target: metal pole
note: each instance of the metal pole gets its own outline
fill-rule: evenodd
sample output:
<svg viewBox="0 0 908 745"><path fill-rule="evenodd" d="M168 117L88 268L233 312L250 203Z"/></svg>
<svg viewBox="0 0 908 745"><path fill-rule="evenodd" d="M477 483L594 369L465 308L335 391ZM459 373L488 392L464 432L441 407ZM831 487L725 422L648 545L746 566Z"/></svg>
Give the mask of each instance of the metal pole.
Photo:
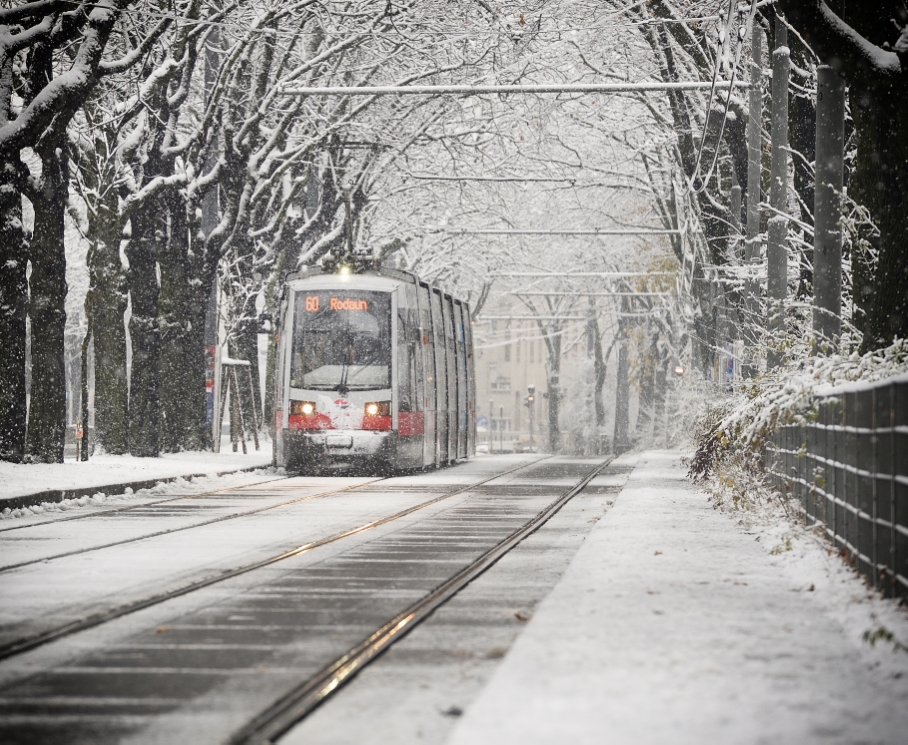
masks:
<svg viewBox="0 0 908 745"><path fill-rule="evenodd" d="M493 439L492 425L494 421L494 409L493 400L489 399L489 424L488 428L489 446L489 453L491 454L493 450Z"/></svg>
<svg viewBox="0 0 908 745"><path fill-rule="evenodd" d="M534 408L535 402L530 400L529 405L529 438L530 452L534 452Z"/></svg>
<svg viewBox="0 0 908 745"><path fill-rule="evenodd" d="M762 108L761 78L762 32L758 24L754 22L752 32L752 55L749 98L749 116L747 127L748 164L746 219L746 234L744 256L748 269L748 277L745 284L744 301L746 317L744 340L745 346L752 348L744 354L747 361L743 371L746 377L751 377L754 371L752 355L757 336L758 300L759 287L753 274L760 259L760 207L762 179L761 146Z"/></svg>
<svg viewBox="0 0 908 745"><path fill-rule="evenodd" d="M788 196L788 92L790 61L790 54L787 44L787 26L777 14L775 25L775 47L773 53L771 168L770 204L775 212L768 222L767 267L767 290L768 306L767 329L771 336L767 360L768 369L781 363L781 354L773 345L775 337L784 325L785 303L787 292L787 245L788 217L781 213L786 213Z"/></svg>
<svg viewBox="0 0 908 745"><path fill-rule="evenodd" d="M499 421L498 426L500 434L500 453L503 453L503 423L504 419L503 414L504 413L503 406L499 406Z"/></svg>
<svg viewBox="0 0 908 745"><path fill-rule="evenodd" d="M817 67L818 82L816 117L816 159L815 180L814 295L813 328L819 338L831 342L840 335L841 329L842 242L841 213L841 199L843 188L844 119L845 111L845 85L843 80L830 66Z"/></svg>
<svg viewBox="0 0 908 745"><path fill-rule="evenodd" d="M741 224L742 190L738 183L733 184L730 194L730 226L732 230L732 239L728 259L730 264L738 264L742 258ZM738 336L737 330L740 325L740 316L739 309L729 302L728 287L722 287L722 305L724 321L724 327L722 331L724 345L723 348L729 355L733 354L731 347L733 342Z"/></svg>

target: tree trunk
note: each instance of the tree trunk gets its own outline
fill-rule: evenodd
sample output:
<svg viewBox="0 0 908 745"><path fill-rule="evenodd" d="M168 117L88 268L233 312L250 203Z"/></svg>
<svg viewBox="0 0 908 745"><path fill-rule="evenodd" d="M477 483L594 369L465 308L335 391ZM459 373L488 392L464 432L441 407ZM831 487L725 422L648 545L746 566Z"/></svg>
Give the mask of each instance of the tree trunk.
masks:
<svg viewBox="0 0 908 745"><path fill-rule="evenodd" d="M128 396L126 335L124 317L128 303L125 272L120 257L120 245L121 233L115 212L109 212L100 208L97 219L90 219L89 228L93 243L89 256L90 287L86 302L86 311L89 316L94 344L95 372L95 435L99 444L107 453L120 454L128 452Z"/></svg>
<svg viewBox="0 0 908 745"><path fill-rule="evenodd" d="M668 430L666 416L667 380L668 376L669 362L667 358L658 362L655 369L654 392L654 429L653 446L663 445L667 447L669 443Z"/></svg>
<svg viewBox="0 0 908 745"><path fill-rule="evenodd" d="M605 409L602 391L605 382L607 370L607 357L603 353L601 336L597 317L593 315L590 322L590 330L594 360L594 386L593 397L597 430L601 430L605 423ZM596 439L601 440L601 436Z"/></svg>
<svg viewBox="0 0 908 745"><path fill-rule="evenodd" d="M153 198L138 208L131 216L132 235L127 250L129 265L128 277L132 304L132 315L130 329L132 344L132 360L129 415L129 439L130 451L134 456L157 457L160 452L160 434L159 425L160 407L159 394L161 338L158 314L159 286L157 272L157 248L166 236L162 204Z"/></svg>
<svg viewBox="0 0 908 745"><path fill-rule="evenodd" d="M207 441L206 434L204 330L207 294L193 276L189 253L189 231L185 203L179 194L173 193L166 199L171 220L169 240L161 247L161 290L159 304L161 331L161 354L160 361L161 379L160 403L161 449L166 452L203 449Z"/></svg>
<svg viewBox="0 0 908 745"><path fill-rule="evenodd" d="M92 333L92 320L89 314L87 321L87 329L81 347L79 414L83 427L83 436L79 453L79 460L87 461L90 444L89 429L90 414L89 407L89 355Z"/></svg>
<svg viewBox="0 0 908 745"><path fill-rule="evenodd" d="M24 454L27 416L25 363L26 349L26 322L28 303L28 287L26 275L28 248L22 224L22 196L15 184L16 163L11 159L3 159L0 163L0 341L0 444L0 459L19 462Z"/></svg>
<svg viewBox="0 0 908 745"><path fill-rule="evenodd" d="M639 353L639 378L638 382L640 391L637 430L638 437L648 444L653 438L655 392L654 388L656 367L658 352L655 335L654 334L647 349L641 349Z"/></svg>
<svg viewBox="0 0 908 745"><path fill-rule="evenodd" d="M66 403L66 388L64 332L66 318L65 303L67 288L65 273L64 219L68 195L68 173L65 143L55 142L44 145L39 153L42 163L41 192L36 195L34 235L31 244L30 310L32 371L31 394L26 442L26 457L36 462L58 463L63 461Z"/></svg>
<svg viewBox="0 0 908 745"><path fill-rule="evenodd" d="M544 335L547 352L546 369L547 384L548 434L548 446L549 452L554 453L558 452L561 444L559 419L561 395L560 388L560 376L562 329L558 327L546 329L542 322L537 320L537 324Z"/></svg>
<svg viewBox="0 0 908 745"><path fill-rule="evenodd" d="M841 20L821 0L780 0L779 8L824 63L839 71L849 86L850 109L854 120L857 154L850 193L869 210L880 231L879 254L872 291L867 299L859 286L859 301L868 301L862 348L864 352L887 346L896 338L908 337L908 264L904 237L908 234L908 214L903 206L908 202L908 115L906 36L902 30L908 17L904 4L899 0L877 3L838 3Z"/></svg>
<svg viewBox="0 0 908 745"><path fill-rule="evenodd" d="M615 421L614 441L613 448L617 454L624 452L630 448L629 431L629 401L630 397L629 380L629 369L627 349L628 341L624 338L618 341L618 356L616 390Z"/></svg>

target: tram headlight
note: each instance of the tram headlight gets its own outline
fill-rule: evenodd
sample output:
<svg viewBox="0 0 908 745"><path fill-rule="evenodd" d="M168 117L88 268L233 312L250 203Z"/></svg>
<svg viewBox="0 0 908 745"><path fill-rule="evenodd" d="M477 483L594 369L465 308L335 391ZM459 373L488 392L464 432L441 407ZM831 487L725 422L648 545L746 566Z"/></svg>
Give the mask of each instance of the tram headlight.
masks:
<svg viewBox="0 0 908 745"><path fill-rule="evenodd" d="M308 416L315 413L315 403L308 401L291 401L291 414L299 416L299 415Z"/></svg>
<svg viewBox="0 0 908 745"><path fill-rule="evenodd" d="M370 417L381 416L391 416L391 401L384 401L382 402L370 402L365 404L365 415Z"/></svg>

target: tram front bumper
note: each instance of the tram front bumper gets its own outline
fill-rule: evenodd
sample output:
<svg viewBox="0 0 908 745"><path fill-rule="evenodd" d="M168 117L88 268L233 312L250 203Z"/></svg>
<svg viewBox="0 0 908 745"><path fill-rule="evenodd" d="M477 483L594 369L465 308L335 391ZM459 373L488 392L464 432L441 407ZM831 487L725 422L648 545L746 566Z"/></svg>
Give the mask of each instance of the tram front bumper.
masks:
<svg viewBox="0 0 908 745"><path fill-rule="evenodd" d="M284 439L288 465L314 465L371 460L393 462L396 454L396 431L344 430L316 431L284 430Z"/></svg>

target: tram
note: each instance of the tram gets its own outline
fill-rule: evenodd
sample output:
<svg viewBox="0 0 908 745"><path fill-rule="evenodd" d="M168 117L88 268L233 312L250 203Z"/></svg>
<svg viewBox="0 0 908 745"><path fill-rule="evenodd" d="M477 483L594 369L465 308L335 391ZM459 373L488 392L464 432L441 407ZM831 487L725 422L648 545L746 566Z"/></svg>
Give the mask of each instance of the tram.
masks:
<svg viewBox="0 0 908 745"><path fill-rule="evenodd" d="M357 470L380 472L441 467L475 455L475 383L472 329L468 305L410 273L390 268L355 270L342 265L334 272L312 267L288 278L284 288L276 349L273 438L274 464L295 472L314 472L352 466Z"/></svg>

